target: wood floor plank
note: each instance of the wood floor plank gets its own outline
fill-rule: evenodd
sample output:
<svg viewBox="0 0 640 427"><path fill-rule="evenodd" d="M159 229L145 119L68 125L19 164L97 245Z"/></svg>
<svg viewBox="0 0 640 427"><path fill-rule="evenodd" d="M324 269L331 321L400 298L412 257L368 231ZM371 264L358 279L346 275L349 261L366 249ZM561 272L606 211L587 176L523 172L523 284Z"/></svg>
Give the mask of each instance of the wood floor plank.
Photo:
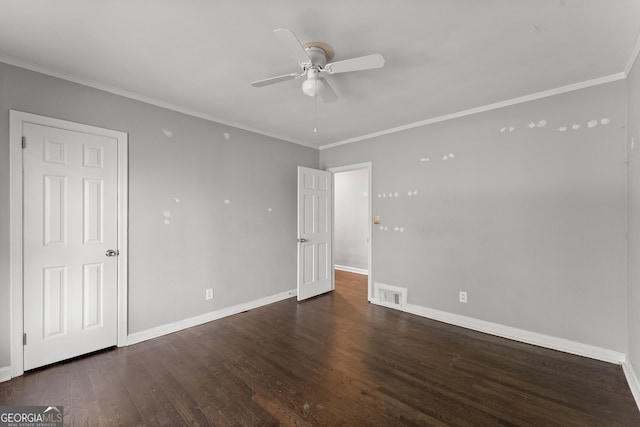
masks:
<svg viewBox="0 0 640 427"><path fill-rule="evenodd" d="M325 425L372 426L640 426L640 415L620 366L558 352L457 327L367 303L367 276L338 271L336 275L336 291L298 304L293 298L125 348L111 349L25 373L20 377L0 384L0 405L64 405L66 425L177 426L181 425L222 426L316 426Z"/></svg>

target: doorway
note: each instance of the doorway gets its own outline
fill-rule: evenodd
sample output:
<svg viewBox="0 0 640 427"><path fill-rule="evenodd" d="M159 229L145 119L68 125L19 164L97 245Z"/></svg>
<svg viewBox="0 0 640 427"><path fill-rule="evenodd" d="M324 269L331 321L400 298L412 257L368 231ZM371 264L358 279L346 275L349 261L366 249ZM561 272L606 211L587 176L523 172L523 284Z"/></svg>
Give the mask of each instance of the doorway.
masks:
<svg viewBox="0 0 640 427"><path fill-rule="evenodd" d="M367 297L370 302L373 297L371 252L372 222L372 209L371 186L372 164L370 162L328 169L334 174L334 261L335 269L359 274L367 275L368 288Z"/></svg>

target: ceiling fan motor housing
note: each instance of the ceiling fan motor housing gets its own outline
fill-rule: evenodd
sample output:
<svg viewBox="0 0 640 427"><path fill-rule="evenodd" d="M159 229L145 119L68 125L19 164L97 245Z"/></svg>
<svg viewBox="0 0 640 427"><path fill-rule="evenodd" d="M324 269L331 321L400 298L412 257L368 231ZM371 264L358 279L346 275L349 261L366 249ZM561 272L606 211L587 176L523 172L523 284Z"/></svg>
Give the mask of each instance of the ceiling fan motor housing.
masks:
<svg viewBox="0 0 640 427"><path fill-rule="evenodd" d="M319 47L315 46L310 46L305 48L305 50L311 60L311 64L310 67L317 67L322 68L326 65L327 61L327 56L325 50Z"/></svg>

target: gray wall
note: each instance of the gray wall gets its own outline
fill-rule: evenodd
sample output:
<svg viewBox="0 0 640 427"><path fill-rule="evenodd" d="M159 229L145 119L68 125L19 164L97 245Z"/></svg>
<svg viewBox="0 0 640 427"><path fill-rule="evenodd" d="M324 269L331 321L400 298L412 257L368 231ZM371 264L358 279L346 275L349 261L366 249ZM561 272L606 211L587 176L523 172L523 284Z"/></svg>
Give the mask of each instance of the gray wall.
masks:
<svg viewBox="0 0 640 427"><path fill-rule="evenodd" d="M336 265L364 270L368 270L368 244L367 240L368 234L368 171L364 169L336 173L334 177L334 199L335 203L334 212L334 261Z"/></svg>
<svg viewBox="0 0 640 427"><path fill-rule="evenodd" d="M640 62L636 62L627 80L628 88L628 122L627 126L628 132L628 204L629 208L628 217L628 233L629 237L628 244L628 275L629 351L630 359L636 373L640 374Z"/></svg>
<svg viewBox="0 0 640 427"><path fill-rule="evenodd" d="M408 287L410 303L629 353L636 369L640 369L640 226L632 220L640 215L640 166L636 150L629 153L629 286L626 281L627 213L626 139L640 143L640 68L636 65L629 79L321 151L320 168L373 161L373 212L382 216L382 229L373 227L374 281ZM9 108L124 131L130 135L130 332L136 332L236 304L283 292L295 286L295 196L296 166L318 167L318 151L185 115L0 63L0 367L9 365ZM204 288L215 287L214 303L204 301ZM469 291L469 304L457 303L458 290ZM172 212L167 225L164 211ZM168 138L161 129L173 131Z"/></svg>
<svg viewBox="0 0 640 427"><path fill-rule="evenodd" d="M373 281L407 287L409 303L618 351L627 352L626 219L626 82L619 81L367 140L320 151L320 167L326 168L371 161L373 165L373 214L381 215L382 226L373 228ZM468 304L458 303L458 291L468 291Z"/></svg>
<svg viewBox="0 0 640 427"><path fill-rule="evenodd" d="M178 113L69 82L0 63L0 367L9 365L9 109L13 109L123 131L129 132L129 225L130 229L129 278L129 333L136 332L222 308L284 292L296 287L296 166L318 167L318 151L308 148ZM208 286L216 289L213 302L203 299ZM173 137L166 136L162 129L172 131ZM165 211L170 211L170 218L166 218Z"/></svg>

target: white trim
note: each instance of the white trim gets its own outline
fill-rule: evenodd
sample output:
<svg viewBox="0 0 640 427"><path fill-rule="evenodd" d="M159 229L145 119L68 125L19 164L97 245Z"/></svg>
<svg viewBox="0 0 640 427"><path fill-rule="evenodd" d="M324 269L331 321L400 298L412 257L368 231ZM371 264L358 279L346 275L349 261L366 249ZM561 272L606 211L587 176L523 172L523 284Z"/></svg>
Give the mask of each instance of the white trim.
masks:
<svg viewBox="0 0 640 427"><path fill-rule="evenodd" d="M0 383L3 382L8 381L12 378L11 373L12 371L11 366L0 367Z"/></svg>
<svg viewBox="0 0 640 427"><path fill-rule="evenodd" d="M373 204L372 190L373 186L372 179L372 162L365 162L361 163L330 168L327 170L334 174L342 172L364 169L368 170L368 187L367 192L368 214L368 223L367 227L368 239L368 270L364 270L368 276L368 301L370 301L374 298L372 248L373 232L372 234L373 213L372 202ZM335 212L335 201L332 201L333 208ZM335 213L334 211L333 219L335 220ZM333 191L334 196L335 198L335 191Z"/></svg>
<svg viewBox="0 0 640 427"><path fill-rule="evenodd" d="M270 137L304 146L311 148L318 149L316 146L289 137L268 132L238 123L229 121L219 117L186 108L157 99L83 78L73 74L57 71L26 61L21 60L0 54L0 62L10 65L47 75L96 89L170 110L206 120Z"/></svg>
<svg viewBox="0 0 640 427"><path fill-rule="evenodd" d="M328 170L334 173L346 172L355 170L364 169L370 168L372 164L371 162L365 162L356 164L349 165L329 168Z"/></svg>
<svg viewBox="0 0 640 427"><path fill-rule="evenodd" d="M414 128L501 108L564 93L625 79L628 75L640 51L640 37L634 48L632 55L623 72L536 93L458 112L424 120L328 144L318 147L310 143L227 120L219 117L186 108L157 99L87 79L68 73L57 71L26 61L0 54L0 62L10 65L47 75L135 100L191 116L289 142L315 149L321 150L394 133Z"/></svg>
<svg viewBox="0 0 640 427"><path fill-rule="evenodd" d="M10 110L10 138L9 142L10 166L10 271L9 279L10 285L10 345L12 378L23 374L23 349L22 345L23 325L23 310L22 285L23 281L22 258L22 229L22 150L21 146L22 128L22 121L16 117L14 112Z"/></svg>
<svg viewBox="0 0 640 427"><path fill-rule="evenodd" d="M493 335L517 341L602 361L618 364L623 364L627 356L623 353L573 341L502 325L469 317L428 308L412 304L407 304L402 311L431 319Z"/></svg>
<svg viewBox="0 0 640 427"><path fill-rule="evenodd" d="M322 150L360 141L449 120L531 101L568 92L625 79L628 75L640 51L640 37L634 48L632 55L623 72L607 76L573 84L495 103L408 124L316 147L312 144L282 135L269 132L234 122L215 116L179 106L160 100L90 80L71 74L53 70L39 65L0 54L0 62L54 77L128 98L191 116L289 142L315 149Z"/></svg>
<svg viewBox="0 0 640 427"><path fill-rule="evenodd" d="M129 212L128 205L128 176L129 172L128 157L128 133L120 132L121 135L117 142L118 150L118 217L118 248L119 254L117 258L118 268L118 302L117 346L121 347L126 345L126 338L128 331L128 231L128 216Z"/></svg>
<svg viewBox="0 0 640 427"><path fill-rule="evenodd" d="M640 411L640 380L626 354L619 352L573 341L523 330L456 314L441 311L407 303L403 308L390 307L412 314L453 325L541 347L602 361L621 365L626 379L637 406ZM385 306L374 299L370 301L376 305Z"/></svg>
<svg viewBox="0 0 640 427"><path fill-rule="evenodd" d="M335 264L334 267L337 271L338 270L359 274L364 275L368 275L368 270L354 267L346 266Z"/></svg>
<svg viewBox="0 0 640 427"><path fill-rule="evenodd" d="M293 289L278 294L234 306L220 309L197 316L178 321L131 334L127 338L127 345L131 345L196 326L226 317L257 308L293 297L297 296L297 291Z"/></svg>
<svg viewBox="0 0 640 427"><path fill-rule="evenodd" d="M629 59L624 70L624 73L625 77L628 77L640 53L640 34L639 34Z"/></svg>
<svg viewBox="0 0 640 427"><path fill-rule="evenodd" d="M127 271L128 243L128 199L127 195L128 181L128 133L13 110L10 110L10 231L10 320L11 376L15 377L24 374L22 335L24 330L23 317L23 244L22 238L23 222L23 193L22 160L23 152L21 145L24 123L31 123L114 138L117 142L118 160L118 247L119 252L118 261L118 330L117 345L125 345L124 337L126 336L128 313L127 297L128 293Z"/></svg>
<svg viewBox="0 0 640 427"><path fill-rule="evenodd" d="M636 373L630 360L627 357L626 360L622 363L622 367L630 389L638 407L640 410L640 381Z"/></svg>
<svg viewBox="0 0 640 427"><path fill-rule="evenodd" d="M384 130L325 145L319 147L319 151L355 142L366 140L415 128L476 114L532 101L581 89L587 88L620 80L624 80L627 76L623 73L619 73L583 82L576 83L561 87L499 102L465 110L404 125L397 127Z"/></svg>

